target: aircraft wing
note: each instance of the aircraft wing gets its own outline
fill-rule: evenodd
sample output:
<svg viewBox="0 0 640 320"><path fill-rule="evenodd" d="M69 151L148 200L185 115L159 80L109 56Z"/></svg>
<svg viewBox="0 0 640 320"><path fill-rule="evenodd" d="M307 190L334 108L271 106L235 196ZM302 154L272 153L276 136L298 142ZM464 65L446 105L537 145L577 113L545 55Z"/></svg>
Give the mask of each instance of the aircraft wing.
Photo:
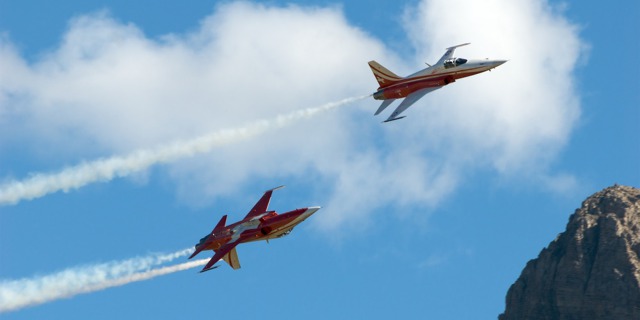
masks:
<svg viewBox="0 0 640 320"><path fill-rule="evenodd" d="M465 44L461 44L447 48L445 53L435 65L437 66L443 64L445 60L452 58L456 48L467 45L471 44L469 43L463 43Z"/></svg>
<svg viewBox="0 0 640 320"><path fill-rule="evenodd" d="M235 255L235 247L242 241L236 241L232 243L228 243L222 246L219 250L215 251L214 255L204 267L200 272L204 272L215 268L217 268L212 266L233 250ZM235 257L236 261L237 259L237 254ZM239 268L239 264L238 262L238 266Z"/></svg>
<svg viewBox="0 0 640 320"><path fill-rule="evenodd" d="M422 89L414 92L408 95L393 112L385 122L396 120L403 118L398 116L426 94L443 87L441 86L437 87L434 87Z"/></svg>
<svg viewBox="0 0 640 320"><path fill-rule="evenodd" d="M385 99L377 110L374 115L378 115L380 113L394 101L397 99Z"/></svg>
<svg viewBox="0 0 640 320"><path fill-rule="evenodd" d="M285 186L280 186L275 188L265 191L264 195L261 198L254 206L250 211L245 217L244 220L247 220L252 218L263 213L267 212L271 196L273 192L274 191L284 187Z"/></svg>
<svg viewBox="0 0 640 320"><path fill-rule="evenodd" d="M198 254L202 251L203 251L206 246L204 245L202 245L196 249L191 255L189 258L190 259L197 255Z"/></svg>

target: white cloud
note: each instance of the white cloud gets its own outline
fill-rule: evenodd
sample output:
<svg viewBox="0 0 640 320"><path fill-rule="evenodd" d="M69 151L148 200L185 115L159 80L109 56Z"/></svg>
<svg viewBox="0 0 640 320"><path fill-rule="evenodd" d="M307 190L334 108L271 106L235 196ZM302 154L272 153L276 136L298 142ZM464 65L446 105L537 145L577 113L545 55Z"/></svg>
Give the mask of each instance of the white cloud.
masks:
<svg viewBox="0 0 640 320"><path fill-rule="evenodd" d="M509 1L495 0L479 3L456 0L452 1L433 0L422 2L419 9L406 17L411 27L410 36L418 48L419 54L426 57L438 57L444 47L464 42L472 42L471 46L460 48L457 52L457 56L482 58L486 57L510 59L507 63L493 72L462 80L454 85L434 94L429 104L434 106L421 110L428 122L424 124L425 134L438 135L438 141L447 140L451 149L458 149L453 154L466 158L465 153L469 154L467 161L477 161L489 164L504 174L533 168L532 172L544 170L567 140L580 111L578 97L574 87L573 71L584 47L577 35L577 28L544 1Z"/></svg>
<svg viewBox="0 0 640 320"><path fill-rule="evenodd" d="M274 7L243 2L222 4L191 33L167 35L158 39L148 39L135 25L118 22L104 13L75 18L59 47L34 63L27 63L4 38L0 47L0 69L11 68L12 79L0 78L0 124L16 132L17 142L28 144L44 139L62 151L72 149L78 157L84 154L73 147L76 143L93 152L121 154L175 140L191 138L205 133L373 91L376 84L366 64L371 58L401 71L421 68L423 59L434 63L448 46L472 41L472 45L458 50L458 56L507 58L511 61L494 71L465 79L425 97L406 112L408 119L384 125L371 115L380 104L371 100L359 104L357 108L343 109L266 134L257 139L222 148L206 156L177 162L168 169L183 199L230 195L257 181L275 181L290 178L311 178L323 200L325 219L316 220L328 229L343 223L354 225L354 217L364 217L381 208L415 207L428 208L452 193L468 172L480 168L492 168L504 175L548 173L549 164L566 142L579 114L579 101L573 85L572 74L583 47L575 27L541 0L494 0L476 4L453 0L426 0L407 10L406 26L419 58L401 60L378 40L348 23L338 8Z"/></svg>

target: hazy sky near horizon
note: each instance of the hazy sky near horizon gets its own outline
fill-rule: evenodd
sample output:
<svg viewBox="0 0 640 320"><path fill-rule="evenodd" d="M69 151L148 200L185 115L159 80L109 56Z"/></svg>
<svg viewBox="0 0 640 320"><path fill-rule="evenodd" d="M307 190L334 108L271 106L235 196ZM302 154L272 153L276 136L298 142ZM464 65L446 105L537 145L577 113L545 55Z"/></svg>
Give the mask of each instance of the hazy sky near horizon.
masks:
<svg viewBox="0 0 640 320"><path fill-rule="evenodd" d="M2 314L3 319L43 318L164 318L217 316L237 319L257 315L316 319L352 317L385 318L391 316L471 319L496 317L503 309L506 292L526 263L563 230L568 217L586 196L615 183L640 186L640 122L639 63L633 55L640 47L634 36L640 5L624 3L624 12L589 1L579 3L535 0L471 2L458 0L388 1L371 2L196 1L182 2L68 1L61 3L37 1L0 2L0 293L16 281L39 280L61 271L162 253L170 254L193 245L226 213L231 221L242 218L265 190L283 184L288 188L274 192L271 208L280 212L316 204L324 207L289 236L272 242L247 244L238 248L242 269L235 271L225 265L204 275L190 269L33 306ZM455 83L426 96L406 111L407 119L381 125L388 115L372 116L380 102L367 98L312 114L309 109L371 93L378 87L366 62L373 59L404 76L438 60L446 47L471 41L456 51L456 57L509 59L499 68ZM216 135L216 146L206 149L202 137ZM85 181L70 187L62 181ZM137 272L150 266L136 264Z"/></svg>

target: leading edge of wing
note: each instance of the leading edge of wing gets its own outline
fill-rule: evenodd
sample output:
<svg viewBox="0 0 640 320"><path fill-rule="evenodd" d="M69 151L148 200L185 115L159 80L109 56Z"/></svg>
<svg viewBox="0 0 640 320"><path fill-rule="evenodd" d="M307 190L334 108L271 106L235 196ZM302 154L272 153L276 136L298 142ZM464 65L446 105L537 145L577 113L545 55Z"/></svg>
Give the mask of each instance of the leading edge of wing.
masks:
<svg viewBox="0 0 640 320"><path fill-rule="evenodd" d="M283 188L284 188L284 185L265 191L264 195L258 201L245 217L245 220L266 212L268 208L273 191Z"/></svg>
<svg viewBox="0 0 640 320"><path fill-rule="evenodd" d="M422 89L414 92L408 95L393 112L385 122L387 122L399 119L399 115L407 109L413 104L424 96L428 93L443 87L441 86L437 87L434 87Z"/></svg>

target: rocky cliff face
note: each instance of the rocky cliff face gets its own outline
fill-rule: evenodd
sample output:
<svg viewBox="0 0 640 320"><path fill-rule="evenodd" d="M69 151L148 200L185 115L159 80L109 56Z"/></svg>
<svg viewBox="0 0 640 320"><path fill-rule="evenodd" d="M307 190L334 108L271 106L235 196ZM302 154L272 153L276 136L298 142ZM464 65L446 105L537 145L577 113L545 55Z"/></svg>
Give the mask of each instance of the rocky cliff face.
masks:
<svg viewBox="0 0 640 320"><path fill-rule="evenodd" d="M590 196L570 218L565 232L561 233L548 247L542 250L538 258L529 261L518 280L512 285L507 294L505 312L499 316L499 320L523 319L640 319L640 189L616 185Z"/></svg>

